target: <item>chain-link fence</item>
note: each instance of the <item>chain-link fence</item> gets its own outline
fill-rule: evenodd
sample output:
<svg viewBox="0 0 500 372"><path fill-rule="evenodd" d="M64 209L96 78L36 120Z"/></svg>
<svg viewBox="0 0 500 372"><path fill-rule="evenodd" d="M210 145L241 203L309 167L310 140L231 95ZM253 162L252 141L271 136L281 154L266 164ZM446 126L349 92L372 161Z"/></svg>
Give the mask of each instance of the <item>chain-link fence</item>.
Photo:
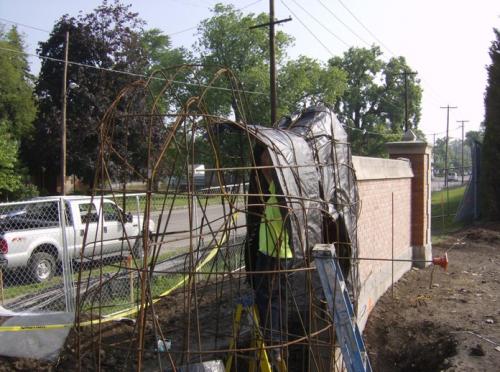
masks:
<svg viewBox="0 0 500 372"><path fill-rule="evenodd" d="M434 169L431 180L432 200L432 209L431 213L432 221L432 229L434 233L442 233L447 231L452 228L456 227L454 220L458 209L462 201L464 193L472 178L472 167L459 168L439 169Z"/></svg>
<svg viewBox="0 0 500 372"><path fill-rule="evenodd" d="M237 230L236 220L229 240L226 215L228 206L221 202L221 194L236 194L244 189L244 185L228 185L224 189L213 187L200 190L194 194L179 194L174 198L166 194L114 194L92 197L73 196L69 197L40 198L29 202L0 204L0 259L2 263L0 274L0 298L4 310L14 312L32 312L73 311L78 295L80 309L103 316L118 311L126 311L134 308L140 295L140 271L146 266L152 276L150 294L154 298L158 298L185 283L183 271L190 261L199 266L208 262L207 257L215 261L211 265L223 266L229 271L243 265L238 236L242 236L243 232ZM144 260L144 241L149 252ZM195 241L196 253L189 249ZM144 217L146 210L149 215L148 222ZM240 202L236 195L234 203ZM218 248L215 256L214 246Z"/></svg>
<svg viewBox="0 0 500 372"><path fill-rule="evenodd" d="M72 267L69 263L78 236L72 231L75 227L70 214L63 210L60 198L42 198L28 202L0 204L0 258L2 266L0 274L0 299L4 308L13 311L50 311L71 310L73 297ZM63 214L68 215L64 221L59 217ZM66 234L62 233L66 228Z"/></svg>
<svg viewBox="0 0 500 372"><path fill-rule="evenodd" d="M238 197L238 192L242 191L245 185L228 185L222 189L214 187L200 190L193 193L179 193L174 196L167 193L125 195L121 194L107 195L104 199L118 206L127 220L123 225L122 241L108 261L100 259L100 251L87 251L83 258L89 260L89 270L80 270L79 303L80 312L104 315L117 314L127 314L137 310L142 290L147 290L149 298L156 299L168 295L174 290L186 284L187 271L198 270L210 270L221 265L226 266L227 271L243 266L241 251L240 237L244 235L244 218L240 217L239 223L226 217L232 213L236 214L236 204L243 202ZM141 285L144 281L141 275L148 275L149 287L145 289ZM229 194L235 204L229 205L226 200ZM128 224L132 224L132 231L127 230ZM226 226L229 221L233 226Z"/></svg>

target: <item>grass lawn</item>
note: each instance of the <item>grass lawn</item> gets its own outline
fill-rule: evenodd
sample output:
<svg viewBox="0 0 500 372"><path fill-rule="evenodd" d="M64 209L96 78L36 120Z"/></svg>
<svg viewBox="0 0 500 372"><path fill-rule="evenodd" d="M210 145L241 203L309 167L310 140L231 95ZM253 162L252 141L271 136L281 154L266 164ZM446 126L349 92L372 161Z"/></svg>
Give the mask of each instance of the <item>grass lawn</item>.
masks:
<svg viewBox="0 0 500 372"><path fill-rule="evenodd" d="M44 290L57 286L62 286L63 282L63 278L62 273L56 275L51 279L42 283L34 283L30 282L29 275L21 270L17 270L9 274L3 273L3 301L24 295L41 293ZM82 268L81 282L84 283L89 278L95 278L99 277L101 273L100 262L96 261L94 265L86 264ZM102 272L103 275L111 275L118 272L125 265L124 261L120 266L119 258L111 262L103 261ZM176 250L175 252L164 252L158 256L158 263L178 254ZM73 279L76 283L78 279L78 262L74 268ZM133 269L135 269L134 263L132 260ZM166 290L162 286L161 291Z"/></svg>
<svg viewBox="0 0 500 372"><path fill-rule="evenodd" d="M175 197L173 195L153 194L151 200L151 211L154 212L164 211L166 213L172 208L187 207L189 204L188 196L185 194L180 194ZM141 213L143 213L145 208L146 200L146 196L133 197L135 196L126 197L126 211L129 212L136 213L137 209ZM214 195L206 194L208 195L199 194L194 200L197 206L202 205L200 206L219 204L223 201L221 195ZM123 208L122 196L117 193L115 196L116 203Z"/></svg>
<svg viewBox="0 0 500 372"><path fill-rule="evenodd" d="M451 188L447 190L443 190L432 193L432 201L431 210L432 220L431 222L433 241L439 240L443 236L462 227L461 223L454 222L454 218L461 201L462 201L465 190L465 186L455 188Z"/></svg>

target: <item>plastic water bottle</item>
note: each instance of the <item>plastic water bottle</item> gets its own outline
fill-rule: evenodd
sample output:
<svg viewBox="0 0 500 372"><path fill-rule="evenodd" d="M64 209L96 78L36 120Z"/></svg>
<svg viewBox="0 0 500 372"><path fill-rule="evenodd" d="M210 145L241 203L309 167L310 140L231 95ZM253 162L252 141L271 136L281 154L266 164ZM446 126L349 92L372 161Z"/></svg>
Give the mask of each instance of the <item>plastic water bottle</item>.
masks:
<svg viewBox="0 0 500 372"><path fill-rule="evenodd" d="M171 339L166 339L164 340L160 338L157 342L157 350L160 352L164 352L171 349Z"/></svg>

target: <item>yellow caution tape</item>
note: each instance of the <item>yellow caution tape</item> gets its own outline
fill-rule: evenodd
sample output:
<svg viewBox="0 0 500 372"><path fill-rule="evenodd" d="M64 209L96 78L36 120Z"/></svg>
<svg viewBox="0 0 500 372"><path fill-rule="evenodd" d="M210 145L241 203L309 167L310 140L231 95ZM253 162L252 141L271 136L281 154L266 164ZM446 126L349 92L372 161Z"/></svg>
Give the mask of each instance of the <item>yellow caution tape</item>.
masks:
<svg viewBox="0 0 500 372"><path fill-rule="evenodd" d="M24 326L0 326L0 332L15 332L26 331L49 330L61 329L74 326L74 323L68 323L66 324L36 325ZM105 323L132 315L139 311L139 306L134 306L133 308L125 309L101 318L79 323L79 326L82 327ZM220 248L227 238L227 233L225 230L220 240L200 264L196 267L195 272L199 271L210 261L214 258ZM164 297L169 295L176 289L183 285L189 277L187 273L182 279L164 292L160 294L157 298L152 301L154 305ZM234 217L230 216L234 224L238 213Z"/></svg>

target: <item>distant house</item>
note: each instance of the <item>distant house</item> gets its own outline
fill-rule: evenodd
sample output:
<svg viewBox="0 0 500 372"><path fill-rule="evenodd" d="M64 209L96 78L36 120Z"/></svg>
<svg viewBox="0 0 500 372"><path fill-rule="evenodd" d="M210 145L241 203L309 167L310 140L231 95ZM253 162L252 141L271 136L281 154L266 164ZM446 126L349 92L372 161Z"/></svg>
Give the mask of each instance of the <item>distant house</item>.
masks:
<svg viewBox="0 0 500 372"><path fill-rule="evenodd" d="M194 164L188 166L188 173L193 176L193 182L195 187L198 188L205 187L205 165L203 164Z"/></svg>

